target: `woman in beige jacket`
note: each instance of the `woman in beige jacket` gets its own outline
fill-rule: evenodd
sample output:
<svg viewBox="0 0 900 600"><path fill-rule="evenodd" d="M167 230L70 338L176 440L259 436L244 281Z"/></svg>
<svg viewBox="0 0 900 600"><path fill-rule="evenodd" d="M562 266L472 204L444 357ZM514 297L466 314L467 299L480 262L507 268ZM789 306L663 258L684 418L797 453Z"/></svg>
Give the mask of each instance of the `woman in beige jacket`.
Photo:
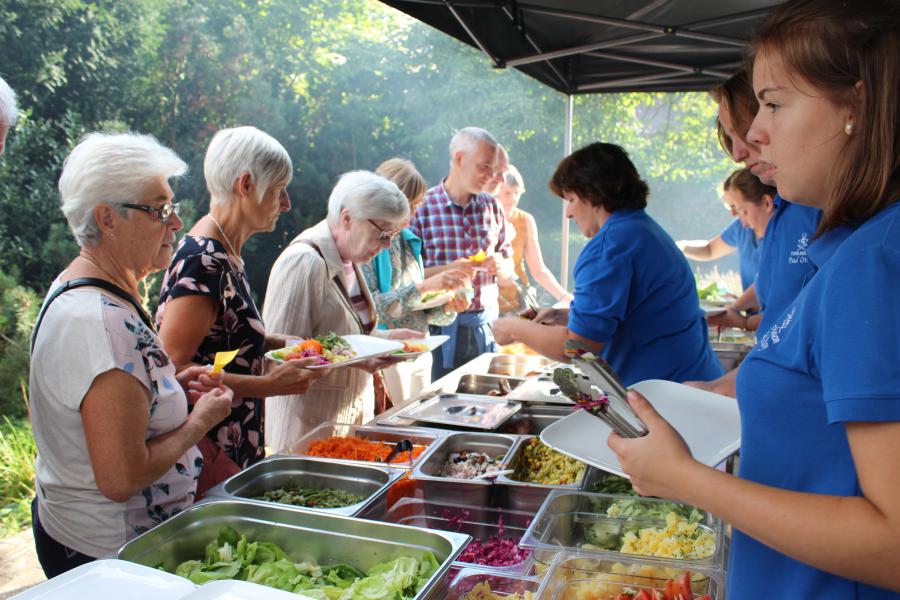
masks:
<svg viewBox="0 0 900 600"><path fill-rule="evenodd" d="M340 335L361 334L400 338L419 337L422 333L404 329L376 330L377 314L368 288L358 266L369 261L397 235L409 212L409 203L397 186L379 175L365 171L356 171L343 174L329 197L327 218L299 234L279 256L271 270L262 317L269 327L291 336L306 338L333 332ZM387 358L370 360L351 368L335 368L303 394L271 397L266 400L266 439L271 448L278 450L286 449L304 434L325 421L360 424L374 418L374 399L373 372L397 360Z"/></svg>

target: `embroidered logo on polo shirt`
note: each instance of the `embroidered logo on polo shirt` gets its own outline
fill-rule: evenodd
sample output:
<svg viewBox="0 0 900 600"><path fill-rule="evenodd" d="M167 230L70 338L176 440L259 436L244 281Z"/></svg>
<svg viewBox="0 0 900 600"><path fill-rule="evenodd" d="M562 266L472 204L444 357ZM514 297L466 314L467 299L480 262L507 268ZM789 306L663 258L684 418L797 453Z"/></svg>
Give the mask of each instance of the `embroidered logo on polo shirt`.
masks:
<svg viewBox="0 0 900 600"><path fill-rule="evenodd" d="M781 340L781 333L789 326L793 319L796 310L796 306L793 306L780 325L778 324L775 325L759 339L758 345L761 351L768 348L770 344L778 344Z"/></svg>
<svg viewBox="0 0 900 600"><path fill-rule="evenodd" d="M808 234L804 232L798 240L796 249L791 252L788 258L788 264L805 264L809 262L807 253L807 249L809 242Z"/></svg>

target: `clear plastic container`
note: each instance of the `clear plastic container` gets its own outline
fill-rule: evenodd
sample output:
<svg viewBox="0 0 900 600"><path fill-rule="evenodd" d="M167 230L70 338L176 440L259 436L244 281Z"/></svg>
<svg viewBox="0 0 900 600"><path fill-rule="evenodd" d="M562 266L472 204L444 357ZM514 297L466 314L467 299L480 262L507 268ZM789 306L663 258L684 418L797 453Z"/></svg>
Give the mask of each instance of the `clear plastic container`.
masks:
<svg viewBox="0 0 900 600"><path fill-rule="evenodd" d="M438 503L420 499L408 498L399 501L388 510L383 520L387 522L470 535L474 538L472 543L479 542L484 543L493 538L501 537L517 543L521 538L531 522L532 515L521 511L494 509L475 506L449 503ZM530 551L520 551L521 560L512 564L501 566L483 565L458 559L454 564L459 567L486 567L499 572L508 573L527 574L531 572L533 563Z"/></svg>
<svg viewBox="0 0 900 600"><path fill-rule="evenodd" d="M658 559L669 561L683 569L722 570L724 561L724 532L721 520L709 513L687 505L651 498L556 490L550 493L521 541L520 546L533 550L537 573L542 575L557 553L565 551L628 557L645 557L652 561Z"/></svg>
<svg viewBox="0 0 900 600"><path fill-rule="evenodd" d="M646 590L651 593L655 590L665 591L668 587L676 594L688 579L694 598L698 600L706 595L713 600L725 599L724 575L719 571L686 569L676 562L622 557L617 558L571 553L559 553L551 564L537 595L541 600L610 600L629 590L634 593Z"/></svg>
<svg viewBox="0 0 900 600"><path fill-rule="evenodd" d="M536 593L540 586L541 578L499 572L491 569L464 568L457 573L451 584L447 595L442 600L486 600L492 596L506 600L538 600ZM488 590L491 596L482 595Z"/></svg>

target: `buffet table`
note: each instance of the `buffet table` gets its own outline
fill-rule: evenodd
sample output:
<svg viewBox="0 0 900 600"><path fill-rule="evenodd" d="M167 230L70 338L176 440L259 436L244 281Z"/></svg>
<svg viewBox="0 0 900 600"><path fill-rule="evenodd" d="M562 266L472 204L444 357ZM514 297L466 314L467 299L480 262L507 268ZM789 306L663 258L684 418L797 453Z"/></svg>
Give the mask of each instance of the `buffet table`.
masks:
<svg viewBox="0 0 900 600"><path fill-rule="evenodd" d="M572 405L558 399L547 381L554 364L541 356L485 354L438 380L406 404L391 409L364 425L325 423L288 447L210 490L207 499L124 545L115 558L184 575L199 584L215 567L200 564L215 539L223 561L236 549L222 543L224 528L232 528L252 542L272 542L296 563L324 569L339 562L377 578L414 558L418 576L407 583L403 597L432 600L608 600L656 598L649 591L660 589L666 598L724 598L726 527L716 517L692 507L631 495L629 482L545 447L538 436L546 427L572 413ZM183 588L183 597L226 598L276 598L285 593L246 583L257 591L239 591L220 585ZM53 594L40 595L41 585L22 596L63 598L65 587L54 583ZM517 390L537 390L538 396L511 402ZM313 592L295 589L301 598L325 598ZM121 570L113 563L104 570L108 579ZM172 575L158 570L160 581L172 585ZM292 494L270 496L290 487Z"/></svg>

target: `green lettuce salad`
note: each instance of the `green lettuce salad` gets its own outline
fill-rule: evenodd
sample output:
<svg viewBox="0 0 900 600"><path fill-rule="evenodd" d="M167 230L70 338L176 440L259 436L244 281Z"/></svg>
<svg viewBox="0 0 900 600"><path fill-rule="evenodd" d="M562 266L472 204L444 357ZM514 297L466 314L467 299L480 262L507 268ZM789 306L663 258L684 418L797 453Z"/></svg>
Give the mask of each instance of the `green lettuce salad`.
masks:
<svg viewBox="0 0 900 600"><path fill-rule="evenodd" d="M207 545L204 560L190 560L177 565L175 574L186 578L199 585L215 580L232 579L247 581L303 595L318 600L407 600L413 598L438 568L439 563L431 552L425 552L421 560L409 557L403 557L375 565L365 573L351 565L341 564L326 566L310 562L295 563L277 544L261 541L251 542L231 527L223 527L216 540Z"/></svg>

